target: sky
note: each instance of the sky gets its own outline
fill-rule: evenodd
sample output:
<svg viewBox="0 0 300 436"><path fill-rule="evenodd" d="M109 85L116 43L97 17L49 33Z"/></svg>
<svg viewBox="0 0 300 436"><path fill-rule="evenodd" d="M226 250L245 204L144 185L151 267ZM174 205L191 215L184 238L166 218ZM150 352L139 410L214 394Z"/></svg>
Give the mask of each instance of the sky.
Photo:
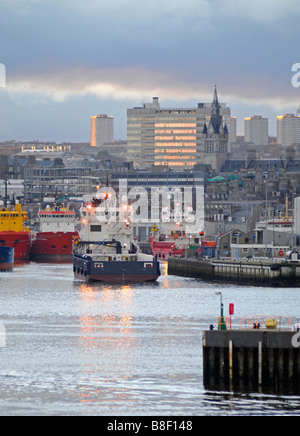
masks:
<svg viewBox="0 0 300 436"><path fill-rule="evenodd" d="M152 101L152 97L159 97L161 107L195 107L198 102L211 102L216 83L220 102L225 102L238 122L238 134L244 135L244 118L255 114L269 118L269 134L276 136L276 116L286 113L295 113L300 104L300 88L292 86L292 66L300 61L299 38L300 0L184 0L57 0L0 0L0 62L6 69L5 87L0 78L0 140L74 142L90 142L90 115L107 114L115 118L115 139L126 139L127 109Z"/></svg>

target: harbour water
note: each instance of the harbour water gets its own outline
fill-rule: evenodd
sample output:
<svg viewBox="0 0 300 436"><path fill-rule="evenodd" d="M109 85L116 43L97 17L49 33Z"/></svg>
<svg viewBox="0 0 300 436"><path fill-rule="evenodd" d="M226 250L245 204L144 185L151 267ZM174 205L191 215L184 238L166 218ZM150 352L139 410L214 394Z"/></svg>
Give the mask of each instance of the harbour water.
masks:
<svg viewBox="0 0 300 436"><path fill-rule="evenodd" d="M71 265L51 265L30 263L16 268L13 272L0 273L0 321L5 333L0 349L0 415L20 415L183 416L240 415L298 415L300 411L300 397L296 396L255 393L239 393L206 391L203 386L202 367L202 331L212 324L216 326L220 308L220 297L214 293L222 291L225 314L228 314L228 303L234 303L236 316L261 315L292 316L300 319L300 292L298 288L280 289L211 284L199 280L166 275L166 270L155 284L116 285L86 284L74 281Z"/></svg>

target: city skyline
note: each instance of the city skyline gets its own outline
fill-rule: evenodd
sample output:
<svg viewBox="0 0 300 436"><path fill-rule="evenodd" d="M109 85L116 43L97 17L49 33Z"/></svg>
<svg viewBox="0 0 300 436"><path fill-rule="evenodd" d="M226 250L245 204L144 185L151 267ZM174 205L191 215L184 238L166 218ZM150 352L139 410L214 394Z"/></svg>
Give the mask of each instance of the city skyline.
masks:
<svg viewBox="0 0 300 436"><path fill-rule="evenodd" d="M67 1L5 0L0 4L1 33L0 63L6 66L6 88L0 87L0 142L7 139L88 142L90 137L90 116L99 113L107 113L115 118L115 139L126 139L126 110L158 96L164 107L194 107L199 102L211 102L215 83L221 101L226 101L238 123L237 134L243 135L245 117L258 113L269 120L269 135L276 136L276 116L296 112L300 102L300 89L292 86L292 66L300 60L297 48L297 31L300 12L299 1L289 0L283 3L276 0L262 2L189 0L183 5L180 1L160 2L154 0L149 4L130 0L126 3L114 0L105 5L100 0L72 1L72 10Z"/></svg>

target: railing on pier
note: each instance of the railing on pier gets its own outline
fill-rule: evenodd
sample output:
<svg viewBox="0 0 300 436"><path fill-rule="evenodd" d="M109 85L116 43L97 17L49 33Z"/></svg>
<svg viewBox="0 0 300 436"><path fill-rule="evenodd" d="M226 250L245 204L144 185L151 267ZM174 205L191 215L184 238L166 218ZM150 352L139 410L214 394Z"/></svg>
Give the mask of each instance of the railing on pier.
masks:
<svg viewBox="0 0 300 436"><path fill-rule="evenodd" d="M218 330L230 330L235 329L242 330L265 329L272 330L270 329L283 330L295 330L300 329L300 325L295 317L285 316L262 316L254 315L256 316L238 317L228 317L218 318Z"/></svg>

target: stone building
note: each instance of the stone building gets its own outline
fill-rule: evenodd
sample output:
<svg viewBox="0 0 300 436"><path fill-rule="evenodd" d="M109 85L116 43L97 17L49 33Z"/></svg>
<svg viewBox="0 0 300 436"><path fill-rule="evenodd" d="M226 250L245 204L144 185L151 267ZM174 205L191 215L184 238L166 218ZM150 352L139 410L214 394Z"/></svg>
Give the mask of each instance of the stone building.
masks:
<svg viewBox="0 0 300 436"><path fill-rule="evenodd" d="M216 87L215 89L209 124L205 123L203 128L202 135L200 135L199 142L197 145L197 161L211 166L212 170L219 172L228 158L228 143L229 135L227 125L224 121L223 117L220 112L220 107Z"/></svg>

